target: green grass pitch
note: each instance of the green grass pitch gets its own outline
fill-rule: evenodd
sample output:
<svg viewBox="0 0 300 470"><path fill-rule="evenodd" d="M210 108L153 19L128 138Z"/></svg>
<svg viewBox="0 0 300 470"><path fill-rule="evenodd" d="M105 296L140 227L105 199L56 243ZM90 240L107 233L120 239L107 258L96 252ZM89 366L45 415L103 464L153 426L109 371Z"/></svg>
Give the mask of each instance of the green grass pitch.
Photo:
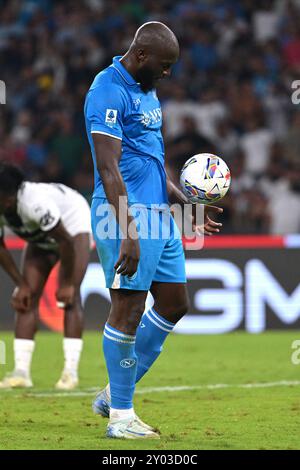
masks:
<svg viewBox="0 0 300 470"><path fill-rule="evenodd" d="M145 421L160 428L163 437L158 441L130 441L110 440L105 438L106 420L91 414L91 403L94 393L93 388L107 383L100 335L94 332L86 332L84 349L80 370L81 379L79 393L57 394L52 387L59 377L63 362L61 336L50 333L37 334L37 343L33 364L33 378L35 386L31 391L0 391L0 449L84 449L109 450L142 449L146 450L235 449L300 449L300 367L291 363L291 344L296 339L300 339L300 333L296 332L270 332L259 335L250 335L242 332L216 336L189 336L173 335L168 338L164 351L152 369L137 387L135 406L138 415ZM0 333L0 340L5 340L7 347L7 366L0 366L0 376L12 369L12 334ZM162 391L161 387L169 387L169 391ZM188 387L184 391L177 387ZM156 388L151 393L149 387Z"/></svg>

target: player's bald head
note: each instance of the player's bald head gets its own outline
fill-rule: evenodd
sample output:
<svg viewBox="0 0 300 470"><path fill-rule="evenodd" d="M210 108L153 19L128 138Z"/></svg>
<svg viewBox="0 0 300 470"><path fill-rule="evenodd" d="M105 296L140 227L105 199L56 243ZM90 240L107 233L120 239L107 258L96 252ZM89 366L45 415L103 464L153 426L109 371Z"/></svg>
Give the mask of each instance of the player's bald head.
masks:
<svg viewBox="0 0 300 470"><path fill-rule="evenodd" d="M179 52L179 46L178 41L173 31L164 24L160 22L153 21L144 24L137 30L133 41L130 48L135 50L139 49L143 49L148 52L156 53L160 53L163 51L178 58Z"/></svg>
<svg viewBox="0 0 300 470"><path fill-rule="evenodd" d="M130 57L130 68L133 70L135 79L141 84L143 90L149 90L155 87L155 82L170 75L172 65L177 62L179 55L179 46L178 41L175 35L165 24L158 22L149 22L144 24L138 29L128 52L126 55Z"/></svg>

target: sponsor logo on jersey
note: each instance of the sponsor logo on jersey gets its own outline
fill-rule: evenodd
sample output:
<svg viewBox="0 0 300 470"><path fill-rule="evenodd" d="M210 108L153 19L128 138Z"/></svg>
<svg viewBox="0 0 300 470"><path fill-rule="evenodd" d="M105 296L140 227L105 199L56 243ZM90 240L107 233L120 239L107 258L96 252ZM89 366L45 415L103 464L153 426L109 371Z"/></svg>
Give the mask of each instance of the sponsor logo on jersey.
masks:
<svg viewBox="0 0 300 470"><path fill-rule="evenodd" d="M142 111L141 122L144 126L145 127L149 127L150 125L154 125L162 121L162 112L160 107L147 112L146 111Z"/></svg>

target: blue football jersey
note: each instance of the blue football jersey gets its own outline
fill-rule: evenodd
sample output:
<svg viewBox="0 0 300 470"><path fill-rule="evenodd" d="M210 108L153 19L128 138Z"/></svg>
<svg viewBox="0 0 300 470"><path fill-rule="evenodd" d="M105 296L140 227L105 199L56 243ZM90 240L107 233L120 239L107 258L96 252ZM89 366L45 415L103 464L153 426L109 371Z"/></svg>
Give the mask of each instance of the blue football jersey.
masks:
<svg viewBox="0 0 300 470"><path fill-rule="evenodd" d="M144 93L139 85L120 62L121 56L113 58L113 63L96 76L87 94L84 108L87 134L91 149L94 164L95 180L94 197L106 198L101 177L97 169L94 146L91 134L96 133L107 135L122 141L122 152L119 167L127 190L129 203L141 203L146 205L155 204L164 204L168 202L166 186L166 175L164 165L164 146L161 132L162 120L162 111L155 90Z"/></svg>

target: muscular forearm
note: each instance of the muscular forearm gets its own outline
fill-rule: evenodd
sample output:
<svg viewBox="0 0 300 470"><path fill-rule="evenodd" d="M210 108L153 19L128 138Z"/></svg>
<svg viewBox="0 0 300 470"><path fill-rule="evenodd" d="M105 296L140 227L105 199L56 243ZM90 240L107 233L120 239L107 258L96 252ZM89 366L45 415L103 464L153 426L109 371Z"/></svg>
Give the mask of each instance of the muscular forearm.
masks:
<svg viewBox="0 0 300 470"><path fill-rule="evenodd" d="M73 284L74 280L75 260L75 251L73 242L71 236L70 239L64 240L59 241L59 248L61 264L62 283Z"/></svg>
<svg viewBox="0 0 300 470"><path fill-rule="evenodd" d="M2 242L0 245L0 264L4 270L11 278L17 286L20 286L23 282L23 278L16 265L13 258Z"/></svg>
<svg viewBox="0 0 300 470"><path fill-rule="evenodd" d="M179 203L189 203L189 202L187 198L184 194L171 180L167 174L167 191L169 196L173 198L172 199Z"/></svg>

